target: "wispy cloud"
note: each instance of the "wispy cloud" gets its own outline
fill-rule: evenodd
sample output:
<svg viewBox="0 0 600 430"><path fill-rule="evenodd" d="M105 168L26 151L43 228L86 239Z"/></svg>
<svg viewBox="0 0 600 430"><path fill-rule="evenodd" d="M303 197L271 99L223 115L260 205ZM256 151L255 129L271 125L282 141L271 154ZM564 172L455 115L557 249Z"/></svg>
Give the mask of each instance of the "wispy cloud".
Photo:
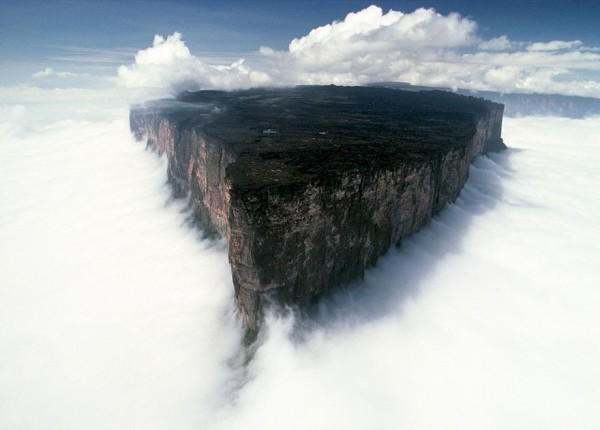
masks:
<svg viewBox="0 0 600 430"><path fill-rule="evenodd" d="M69 78L85 76L91 76L88 74L83 74L71 72L57 72L52 68L49 67L37 72L32 75L32 79L42 79L52 77L65 78Z"/></svg>
<svg viewBox="0 0 600 430"><path fill-rule="evenodd" d="M528 51L554 51L569 50L578 49L583 47L583 43L578 40L572 41L568 41L554 40L549 42L539 42L531 43L527 48Z"/></svg>
<svg viewBox="0 0 600 430"><path fill-rule="evenodd" d="M125 62L131 61L134 57L137 50L133 48L101 49L78 46L58 45L49 45L48 48L58 52L60 54L47 57L48 60L55 61L83 63L96 63L121 64Z"/></svg>

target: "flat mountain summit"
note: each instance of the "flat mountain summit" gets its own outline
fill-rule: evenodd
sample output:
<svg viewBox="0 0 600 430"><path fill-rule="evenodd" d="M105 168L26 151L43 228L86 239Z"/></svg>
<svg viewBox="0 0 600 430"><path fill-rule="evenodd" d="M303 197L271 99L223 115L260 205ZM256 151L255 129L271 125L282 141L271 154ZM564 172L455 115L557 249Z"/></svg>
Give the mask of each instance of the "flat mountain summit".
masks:
<svg viewBox="0 0 600 430"><path fill-rule="evenodd" d="M189 195L192 210L206 228L226 237L229 244L229 257L239 310L249 327L257 328L267 302L304 307L332 288L362 276L365 269L375 264L379 256L421 227L448 202L454 200L467 179L470 161L479 154L504 148L501 136L503 106L486 100L439 91L403 91L396 89L368 87L302 86L290 88L262 88L229 92L205 91L181 94L177 99L158 101L132 108L130 118L131 128L138 140L143 138L169 160L169 179L177 196Z"/></svg>

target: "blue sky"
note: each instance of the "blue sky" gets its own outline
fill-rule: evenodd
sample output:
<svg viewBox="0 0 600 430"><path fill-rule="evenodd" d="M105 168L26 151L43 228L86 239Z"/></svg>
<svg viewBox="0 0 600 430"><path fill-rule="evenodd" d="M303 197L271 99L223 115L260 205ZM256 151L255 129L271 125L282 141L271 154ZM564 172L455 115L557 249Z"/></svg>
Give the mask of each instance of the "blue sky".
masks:
<svg viewBox="0 0 600 430"><path fill-rule="evenodd" d="M168 35L178 31L193 55L218 63L228 63L242 56L249 65L262 45L284 52L292 39L307 35L313 29L344 18L348 13L362 10L372 4L378 5L385 13L391 9L409 13L420 7L432 7L444 17L453 11L476 23L478 37L486 40L506 35L511 42L581 41L584 47L600 47L600 35L596 27L600 19L600 2L593 0L563 1L517 0L491 1L460 0L452 1L372 1L352 0L256 1L226 0L218 2L206 1L27 1L0 1L0 49L3 55L0 61L1 85L12 85L26 82L32 74L49 67L56 71L112 75L120 64L130 64L136 51L149 47L155 34ZM586 78L596 70L580 70L576 72Z"/></svg>

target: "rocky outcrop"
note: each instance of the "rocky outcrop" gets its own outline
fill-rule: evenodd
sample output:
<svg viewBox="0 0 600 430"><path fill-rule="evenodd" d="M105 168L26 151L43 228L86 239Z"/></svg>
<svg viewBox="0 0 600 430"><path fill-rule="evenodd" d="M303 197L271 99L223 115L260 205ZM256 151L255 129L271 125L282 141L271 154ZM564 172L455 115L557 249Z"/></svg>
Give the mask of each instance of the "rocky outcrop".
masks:
<svg viewBox="0 0 600 430"><path fill-rule="evenodd" d="M381 88L331 87L249 90L230 93L208 92L184 94L177 101L161 102L132 109L130 120L132 130L138 139L147 138L148 143L168 158L169 179L177 195L189 195L193 211L206 228L227 238L238 307L250 328L257 328L265 303L272 302L305 306L332 288L360 277L390 248L421 227L446 204L456 198L467 179L470 161L479 154L504 148L501 137L503 106L480 99L435 91L417 93Z"/></svg>

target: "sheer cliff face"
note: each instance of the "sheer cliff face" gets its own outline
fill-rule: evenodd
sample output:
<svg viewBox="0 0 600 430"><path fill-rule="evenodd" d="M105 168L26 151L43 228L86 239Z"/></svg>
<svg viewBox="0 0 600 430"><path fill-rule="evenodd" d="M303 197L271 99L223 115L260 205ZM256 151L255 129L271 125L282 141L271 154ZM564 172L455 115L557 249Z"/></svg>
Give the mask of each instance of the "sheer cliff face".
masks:
<svg viewBox="0 0 600 430"><path fill-rule="evenodd" d="M133 113L130 117L130 124L138 140L146 136L148 145L166 157L168 161L168 178L177 197L190 197L192 209L197 217L210 233L217 233L226 237L229 205L229 196L225 179L225 167L235 159L220 143L217 139L207 139L200 128L184 128L174 117L155 111L148 111L147 114L137 115Z"/></svg>
<svg viewBox="0 0 600 430"><path fill-rule="evenodd" d="M390 248L420 228L447 203L455 199L466 181L471 160L480 153L504 148L501 138L502 106L473 99L440 97L440 115L435 106L435 96L427 95L424 110L413 111L421 99L413 93L405 104L393 101L404 96L402 91L378 89L385 93L372 96L355 90L326 89L288 90L264 97L254 92L220 96L234 100L225 102L211 95L222 111L212 120L194 121L195 114L168 113L158 107L131 111L131 127L137 137L147 136L148 141L169 159L169 179L178 195L190 194L193 211L207 227L225 236L229 244L229 255L238 306L249 327L256 328L266 303L273 302L304 306L334 287L357 279ZM235 100L252 97L248 112ZM298 115L313 107L312 117L298 119ZM280 123L273 119L277 111L287 112ZM250 111L253 106L266 111L264 116ZM355 121L364 121L354 133L345 132L357 126ZM280 103L287 98L294 98L293 103ZM384 96L393 99L377 103Z"/></svg>
<svg viewBox="0 0 600 430"><path fill-rule="evenodd" d="M478 121L477 131L467 146L449 150L426 160L410 163L403 163L392 169L345 173L334 182L326 185L309 184L301 189L289 192L284 188L276 187L240 193L232 192L228 236L234 284L236 288L238 304L252 326L265 300L306 305L333 287L347 283L362 276L366 268L373 266L379 257L403 238L417 231L447 203L455 200L467 179L471 160L482 152L486 145L498 145L500 141L493 132L502 116L492 115Z"/></svg>

